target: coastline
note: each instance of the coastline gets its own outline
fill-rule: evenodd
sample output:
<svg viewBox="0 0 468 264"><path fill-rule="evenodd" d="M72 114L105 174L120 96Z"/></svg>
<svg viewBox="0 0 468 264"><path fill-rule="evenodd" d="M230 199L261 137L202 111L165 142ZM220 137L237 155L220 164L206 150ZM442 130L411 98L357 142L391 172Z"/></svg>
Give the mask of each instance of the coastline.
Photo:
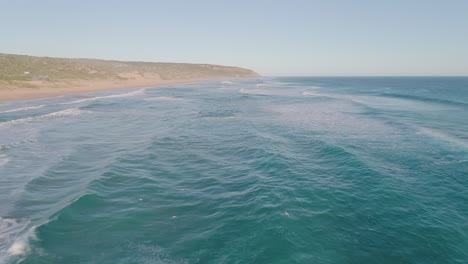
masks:
<svg viewBox="0 0 468 264"><path fill-rule="evenodd" d="M183 84L200 82L218 80L241 79L245 79L245 77L241 78L237 77L229 78L224 77L220 78L203 78L197 79L175 80L148 79L142 80L117 81L109 80L82 80L71 83L55 82L57 83L39 82L34 83L37 87L32 88L22 87L18 87L2 89L4 87L0 87L0 102L29 100L53 97L67 95L75 95L103 91L133 88L155 87L178 84Z"/></svg>

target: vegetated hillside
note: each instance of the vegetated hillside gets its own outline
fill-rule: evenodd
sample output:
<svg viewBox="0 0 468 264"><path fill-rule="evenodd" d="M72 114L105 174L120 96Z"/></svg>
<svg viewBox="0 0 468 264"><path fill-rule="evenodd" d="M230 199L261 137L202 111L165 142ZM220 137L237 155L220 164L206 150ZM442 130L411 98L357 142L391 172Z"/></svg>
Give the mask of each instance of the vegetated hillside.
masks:
<svg viewBox="0 0 468 264"><path fill-rule="evenodd" d="M220 78L250 78L261 77L252 70L234 67L206 64L168 63L116 61L90 59L73 59L61 58L39 57L21 55L3 54L0 53L0 81L6 82L37 81L37 80L46 81L87 80L129 80L139 78L146 78L166 80L180 80Z"/></svg>

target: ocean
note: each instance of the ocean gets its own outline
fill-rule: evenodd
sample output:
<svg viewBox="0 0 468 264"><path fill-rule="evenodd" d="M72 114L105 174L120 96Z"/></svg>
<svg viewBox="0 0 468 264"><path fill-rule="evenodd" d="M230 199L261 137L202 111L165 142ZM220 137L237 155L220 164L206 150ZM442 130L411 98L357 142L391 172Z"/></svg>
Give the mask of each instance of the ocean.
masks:
<svg viewBox="0 0 468 264"><path fill-rule="evenodd" d="M129 89L0 104L0 263L85 263L108 264L147 263L357 263L468 263L468 77L272 77L272 78L207 82L154 88Z"/></svg>

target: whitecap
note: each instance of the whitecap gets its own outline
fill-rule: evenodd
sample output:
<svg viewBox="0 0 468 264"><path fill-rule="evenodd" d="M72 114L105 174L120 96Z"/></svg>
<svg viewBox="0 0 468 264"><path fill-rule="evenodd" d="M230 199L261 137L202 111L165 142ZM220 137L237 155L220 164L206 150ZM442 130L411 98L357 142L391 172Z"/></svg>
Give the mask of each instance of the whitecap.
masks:
<svg viewBox="0 0 468 264"><path fill-rule="evenodd" d="M65 116L71 116L80 115L80 114L89 112L90 111L86 111L75 108L71 108L73 109L67 109L39 116L34 117L30 117L12 120L0 123L0 127L3 127L12 125L21 124L37 120L49 119L50 118Z"/></svg>
<svg viewBox="0 0 468 264"><path fill-rule="evenodd" d="M256 95L262 95L281 96L297 96L298 94L297 92L288 90L275 90L255 89L240 89L239 92L243 94Z"/></svg>
<svg viewBox="0 0 468 264"><path fill-rule="evenodd" d="M170 97L162 96L160 97L154 97L146 99L144 100L147 101L179 101L184 99L176 97Z"/></svg>
<svg viewBox="0 0 468 264"><path fill-rule="evenodd" d="M279 119L286 124L303 127L318 132L325 132L328 134L336 133L345 134L350 138L368 138L380 137L384 134L393 136L398 134L397 130L393 127L381 121L354 114L352 113L358 113L362 110L360 106L351 102L339 101L333 102L317 102L312 105L304 103L279 105L268 106L263 109L278 114Z"/></svg>
<svg viewBox="0 0 468 264"><path fill-rule="evenodd" d="M45 106L46 105L38 105L36 106L31 106L19 108L13 109L2 111L0 111L0 113L8 113L20 111L32 110L41 108Z"/></svg>
<svg viewBox="0 0 468 264"><path fill-rule="evenodd" d="M349 97L349 96L334 95L330 94L324 94L318 93L307 91L305 92L303 92L302 95L307 96L325 97L337 99L347 99L352 100Z"/></svg>
<svg viewBox="0 0 468 264"><path fill-rule="evenodd" d="M10 158L3 154L0 154L0 167L2 167L7 164L10 160ZM1 150L1 145L0 148Z"/></svg>
<svg viewBox="0 0 468 264"><path fill-rule="evenodd" d="M270 81L266 81L258 84L256 84L256 87L271 86L283 86L288 83L282 82Z"/></svg>
<svg viewBox="0 0 468 264"><path fill-rule="evenodd" d="M222 81L221 83L224 85L232 85L235 84L231 81Z"/></svg>
<svg viewBox="0 0 468 264"><path fill-rule="evenodd" d="M5 218L0 217L0 262L7 262L8 258L13 257L22 256L26 255L29 251L29 241L32 239L37 239L35 233L35 227L29 228L27 231L26 229L30 222L30 221L25 219Z"/></svg>
<svg viewBox="0 0 468 264"><path fill-rule="evenodd" d="M25 255L28 250L28 246L26 242L24 241L17 241L7 250L9 251L7 251L9 255L14 256Z"/></svg>
<svg viewBox="0 0 468 264"><path fill-rule="evenodd" d="M310 92L303 92L303 95L306 96L323 96L321 94Z"/></svg>
<svg viewBox="0 0 468 264"><path fill-rule="evenodd" d="M271 91L259 89L240 89L239 92L243 94L260 95L275 95L275 93Z"/></svg>
<svg viewBox="0 0 468 264"><path fill-rule="evenodd" d="M232 114L234 115L226 116L211 116L205 117L205 119L212 120L224 120L233 119L237 119L239 118L238 114Z"/></svg>
<svg viewBox="0 0 468 264"><path fill-rule="evenodd" d="M236 90L236 88L228 87L220 87L222 88L218 88L218 90Z"/></svg>
<svg viewBox="0 0 468 264"><path fill-rule="evenodd" d="M24 229L29 222L28 220L22 219L8 218L0 217L0 241L4 241L2 242L5 243L8 241L6 240L12 240L16 235L18 233ZM0 246L2 245L4 244L0 244Z"/></svg>
<svg viewBox="0 0 468 264"><path fill-rule="evenodd" d="M25 232L17 236L9 247L7 251L8 257L23 257L27 255L31 250L30 243L31 240L37 240L36 230L36 226L34 226L30 228Z"/></svg>
<svg viewBox="0 0 468 264"><path fill-rule="evenodd" d="M462 139L461 139L439 130L432 129L421 127L416 128L418 129L419 133L425 134L426 135L440 140L460 147L467 148L468 148L468 142Z"/></svg>
<svg viewBox="0 0 468 264"><path fill-rule="evenodd" d="M139 90L127 93L121 94L112 95L104 96L99 96L88 98L78 100L70 102L62 103L63 104L72 104L86 102L90 101L94 101L100 99L118 98L134 96L144 94L144 93L146 89L141 89Z"/></svg>

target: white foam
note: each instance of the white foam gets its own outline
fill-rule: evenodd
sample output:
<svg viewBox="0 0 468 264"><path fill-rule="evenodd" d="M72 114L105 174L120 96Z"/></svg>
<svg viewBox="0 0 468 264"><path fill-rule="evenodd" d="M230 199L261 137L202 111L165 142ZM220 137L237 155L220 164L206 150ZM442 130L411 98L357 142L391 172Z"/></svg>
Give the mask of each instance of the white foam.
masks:
<svg viewBox="0 0 468 264"><path fill-rule="evenodd" d="M306 96L323 96L321 94L310 92L303 92L303 95Z"/></svg>
<svg viewBox="0 0 468 264"><path fill-rule="evenodd" d="M36 230L36 226L33 226L28 230L17 237L8 249L7 254L11 257L25 256L29 253L31 249L29 243L32 240L37 240Z"/></svg>
<svg viewBox="0 0 468 264"><path fill-rule="evenodd" d="M240 117L236 114L229 116L217 116L205 117L205 119L212 120L224 120L233 119L237 119Z"/></svg>
<svg viewBox="0 0 468 264"><path fill-rule="evenodd" d="M224 85L232 85L235 84L231 81L222 81L221 83Z"/></svg>
<svg viewBox="0 0 468 264"><path fill-rule="evenodd" d="M67 116L72 116L79 115L83 113L89 112L90 111L86 111L75 108L71 108L73 109L68 109L50 113L48 114L43 115L34 117L30 117L12 120L0 123L0 127L10 126L12 125L21 124L33 121L47 119L56 117Z"/></svg>
<svg viewBox="0 0 468 264"><path fill-rule="evenodd" d="M7 164L10 160L10 158L9 158L5 155L4 154L0 154L0 167L2 167ZM0 148L1 150L1 146Z"/></svg>
<svg viewBox="0 0 468 264"><path fill-rule="evenodd" d="M230 85L228 86L224 86L217 88L218 90L233 91L237 91L240 89L235 85Z"/></svg>
<svg viewBox="0 0 468 264"><path fill-rule="evenodd" d="M26 255L29 251L29 241L32 239L37 239L35 232L35 227L29 228L27 231L26 229L30 222L29 220L22 219L8 218L4 218L0 217L0 263L7 262L8 258L18 256L22 256Z"/></svg>
<svg viewBox="0 0 468 264"><path fill-rule="evenodd" d="M24 241L18 241L14 243L7 251L9 255L14 256L24 255L26 254L28 250L28 246L26 242Z"/></svg>
<svg viewBox="0 0 468 264"><path fill-rule="evenodd" d="M85 102L90 101L94 101L99 99L118 98L134 96L144 94L144 93L146 89L141 89L139 90L127 93L121 94L104 96L100 96L82 99L70 102L64 103L61 104L72 104Z"/></svg>
<svg viewBox="0 0 468 264"><path fill-rule="evenodd" d="M438 130L421 127L418 128L420 134L421 133L431 137L438 139L457 146L465 148L468 148L468 141L455 137L443 132Z"/></svg>
<svg viewBox="0 0 468 264"><path fill-rule="evenodd" d="M21 108L13 109L2 111L0 111L0 113L8 113L20 111L32 110L41 108L45 106L46 105L38 105L36 106L23 107Z"/></svg>
<svg viewBox="0 0 468 264"><path fill-rule="evenodd" d="M287 83L282 82L270 81L265 81L265 82L258 84L256 84L256 87L271 86L277 86L281 85L282 86L286 84Z"/></svg>
<svg viewBox="0 0 468 264"><path fill-rule="evenodd" d="M0 217L0 241L5 242L9 240L13 239L16 234L17 233L24 229L25 227L29 222L24 220L12 218L6 218Z"/></svg>
<svg viewBox="0 0 468 264"><path fill-rule="evenodd" d="M335 94L315 93L316 92L305 91L307 92L303 92L302 95L307 96L324 97L334 99L342 100L346 100L357 103L365 104L364 97L360 96L354 96Z"/></svg>
<svg viewBox="0 0 468 264"><path fill-rule="evenodd" d="M298 92L287 90L275 90L255 89L240 89L239 92L243 94L258 95L262 95L281 96L296 96L301 94L296 93Z"/></svg>
<svg viewBox="0 0 468 264"><path fill-rule="evenodd" d="M239 92L245 94L255 94L253 95L258 94L269 94L269 91L265 90L257 89L240 89Z"/></svg>
<svg viewBox="0 0 468 264"><path fill-rule="evenodd" d="M330 94L324 94L312 92L307 91L302 93L305 96L314 96L325 97L337 99L348 99L352 101L349 96L336 95Z"/></svg>
<svg viewBox="0 0 468 264"><path fill-rule="evenodd" d="M265 90L261 89L240 89L239 92L243 94L258 95L279 95L279 94L274 92L274 91Z"/></svg>
<svg viewBox="0 0 468 264"><path fill-rule="evenodd" d="M147 101L178 101L183 100L182 98L174 97L168 97L163 96L159 97L154 97L146 99L144 100Z"/></svg>
<svg viewBox="0 0 468 264"><path fill-rule="evenodd" d="M265 107L265 111L271 111L277 115L280 121L290 125L305 127L314 131L321 132L325 132L329 135L334 134L345 134L349 138L364 138L368 139L379 138L383 135L390 137L398 137L398 130L382 121L355 114L361 112L361 107L352 102L340 101L333 101L331 102L317 102L313 104L302 103L294 104L274 105Z"/></svg>

